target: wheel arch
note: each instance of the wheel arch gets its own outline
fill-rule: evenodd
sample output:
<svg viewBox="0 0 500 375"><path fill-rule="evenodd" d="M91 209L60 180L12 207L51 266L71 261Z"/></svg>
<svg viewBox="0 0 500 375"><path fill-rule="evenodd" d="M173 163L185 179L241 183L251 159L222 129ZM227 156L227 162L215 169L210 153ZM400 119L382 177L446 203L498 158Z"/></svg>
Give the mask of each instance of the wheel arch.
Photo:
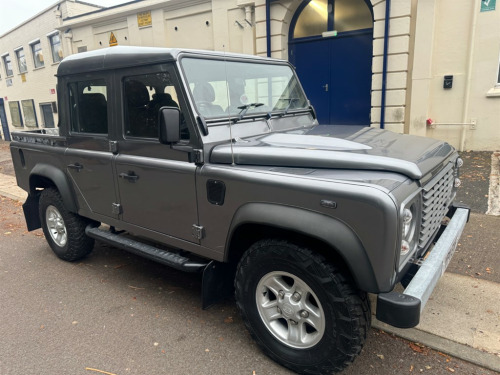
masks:
<svg viewBox="0 0 500 375"><path fill-rule="evenodd" d="M377 282L372 265L360 240L354 232L344 223L339 220L323 214L294 207L262 203L249 203L239 208L233 218L226 245L226 261L234 264L238 261L249 246L260 239L269 238L284 238L305 246L311 247L327 259L337 264L348 272L356 284L361 290L368 291L376 288Z"/></svg>
<svg viewBox="0 0 500 375"><path fill-rule="evenodd" d="M65 207L71 212L77 213L78 209L71 186L64 172L58 168L54 166L46 164L37 164L31 171L29 176L30 196L36 196L37 194L36 188L40 188L55 187L61 195Z"/></svg>

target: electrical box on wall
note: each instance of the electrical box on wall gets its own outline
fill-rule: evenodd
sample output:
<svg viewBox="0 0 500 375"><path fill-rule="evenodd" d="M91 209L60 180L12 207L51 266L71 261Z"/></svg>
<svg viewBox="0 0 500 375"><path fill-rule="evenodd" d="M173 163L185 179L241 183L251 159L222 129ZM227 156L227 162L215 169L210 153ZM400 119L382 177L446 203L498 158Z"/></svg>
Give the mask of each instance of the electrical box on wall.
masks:
<svg viewBox="0 0 500 375"><path fill-rule="evenodd" d="M443 88L446 89L451 89L453 85L453 75L445 75L444 77Z"/></svg>

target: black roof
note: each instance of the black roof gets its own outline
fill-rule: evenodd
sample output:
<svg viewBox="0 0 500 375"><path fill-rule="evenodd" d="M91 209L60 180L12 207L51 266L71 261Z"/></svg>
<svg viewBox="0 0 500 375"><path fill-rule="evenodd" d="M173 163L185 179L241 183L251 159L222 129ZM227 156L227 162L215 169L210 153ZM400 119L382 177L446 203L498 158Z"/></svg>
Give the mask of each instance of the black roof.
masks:
<svg viewBox="0 0 500 375"><path fill-rule="evenodd" d="M57 76L61 76L88 72L130 67L144 65L155 64L164 62L175 61L181 53L211 56L251 59L256 60L269 60L269 59L256 56L200 50L149 47L121 46L110 47L71 55L63 59L58 67Z"/></svg>

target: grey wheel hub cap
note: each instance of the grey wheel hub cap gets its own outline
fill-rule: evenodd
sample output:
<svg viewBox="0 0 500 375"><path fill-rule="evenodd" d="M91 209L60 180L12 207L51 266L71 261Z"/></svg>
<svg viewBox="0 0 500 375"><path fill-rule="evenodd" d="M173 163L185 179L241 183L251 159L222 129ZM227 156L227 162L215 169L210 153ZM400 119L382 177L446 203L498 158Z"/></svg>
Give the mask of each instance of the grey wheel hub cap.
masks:
<svg viewBox="0 0 500 375"><path fill-rule="evenodd" d="M256 289L256 301L259 314L265 326L279 341L292 348L301 349L309 348L317 344L324 335L325 327L325 315L320 302L313 290L300 278L287 272L278 271L269 273L262 277Z"/></svg>
<svg viewBox="0 0 500 375"><path fill-rule="evenodd" d="M46 208L46 220L48 231L52 239L58 246L63 247L67 244L67 233L64 221L62 216L58 209L51 205Z"/></svg>

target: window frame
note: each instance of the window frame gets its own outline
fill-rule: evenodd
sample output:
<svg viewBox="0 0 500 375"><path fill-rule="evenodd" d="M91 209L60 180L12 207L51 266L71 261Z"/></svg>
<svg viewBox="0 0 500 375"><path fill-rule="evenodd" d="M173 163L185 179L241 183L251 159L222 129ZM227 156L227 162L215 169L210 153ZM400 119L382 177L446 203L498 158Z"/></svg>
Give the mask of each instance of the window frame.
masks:
<svg viewBox="0 0 500 375"><path fill-rule="evenodd" d="M52 33L47 35L49 42L49 43L51 50L53 64L58 64L63 58L61 36L59 32L54 32ZM53 43L53 38L55 38L56 36L59 40L57 44ZM57 45L60 47L57 51L53 48ZM59 56L59 51L61 51L61 53ZM57 55L57 59L55 58Z"/></svg>
<svg viewBox="0 0 500 375"><path fill-rule="evenodd" d="M27 62L25 53L23 47L20 47L16 49L15 48L14 52L16 56L17 64L19 72L19 74L23 74L28 72ZM23 66L21 62L21 58L22 59L24 60L24 64ZM24 65L24 70L23 71L23 67ZM22 57L21 55L22 52Z"/></svg>
<svg viewBox="0 0 500 375"><path fill-rule="evenodd" d="M89 77L74 77L66 82L67 91L68 111L68 118L69 126L68 131L70 135L85 136L97 137L102 138L109 138L110 134L110 115L109 106L110 84L109 80L102 76L98 76L90 80ZM74 130L73 123L74 119L74 115L71 110L72 100L70 95L72 92L72 85L78 85L82 83L89 82L96 82L98 81L103 81L105 85L106 91L106 111L107 131L104 133L98 133L85 131L81 131L80 116L80 105L76 107L77 111L78 130ZM81 98L77 97L77 104L80 104L80 99ZM76 93L79 95L81 93Z"/></svg>
<svg viewBox="0 0 500 375"><path fill-rule="evenodd" d="M20 102L18 101L9 101L9 109L11 118L11 122L12 126L17 127L15 128L20 128L24 127L23 118L22 116ZM19 125L16 125L16 121L14 121L13 114L14 112L13 105L15 105L17 106L16 111L18 113L19 119Z"/></svg>
<svg viewBox="0 0 500 375"><path fill-rule="evenodd" d="M33 60L34 68L34 69L38 69L46 66L45 65L45 64L43 56L43 50L42 45L40 40L37 40L30 43L30 48ZM39 51L39 55L42 57L39 60L41 64L42 65L37 66L37 53ZM38 45L40 46L39 50L37 50L35 50L35 46L36 46Z"/></svg>
<svg viewBox="0 0 500 375"><path fill-rule="evenodd" d="M2 60L3 62L6 75L6 77L13 77L14 75L11 58L10 57L9 53L5 53L7 54L2 55ZM10 70L10 74L9 75L9 70ZM7 60L8 58L8 62ZM10 69L9 68L10 65Z"/></svg>
<svg viewBox="0 0 500 375"><path fill-rule="evenodd" d="M35 103L33 99L24 99L26 100L21 100L21 106L24 118L24 126L26 127L33 128L37 128L38 126L38 120L36 112ZM30 108L33 112L34 121L33 123L30 119L29 121L29 115L28 117L26 108ZM29 112L28 114L31 115Z"/></svg>

